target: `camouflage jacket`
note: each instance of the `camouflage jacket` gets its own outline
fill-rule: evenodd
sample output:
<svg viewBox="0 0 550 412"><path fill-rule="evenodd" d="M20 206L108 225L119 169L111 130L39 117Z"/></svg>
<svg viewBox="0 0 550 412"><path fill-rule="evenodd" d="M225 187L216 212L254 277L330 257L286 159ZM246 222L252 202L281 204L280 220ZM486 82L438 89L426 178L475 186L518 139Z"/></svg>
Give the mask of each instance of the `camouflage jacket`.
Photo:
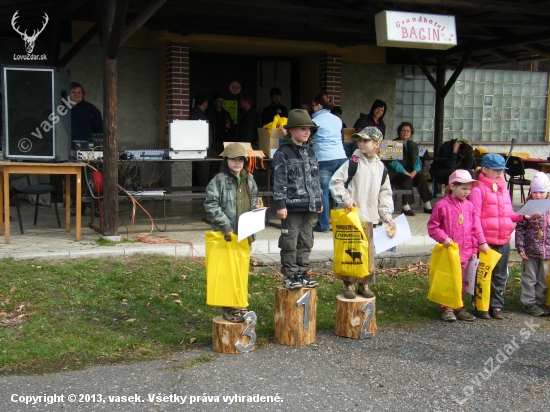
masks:
<svg viewBox="0 0 550 412"><path fill-rule="evenodd" d="M232 231L237 233L237 225L238 219L237 212L238 208L242 213L252 210L258 203L258 190L253 176L242 169L241 174L241 183L239 188L236 180L224 173L217 174L209 183L206 189L206 199L204 204L206 212L210 215L213 230L225 233ZM247 205L242 204L243 201L242 190L247 190L248 184L248 196L251 204Z"/></svg>
<svg viewBox="0 0 550 412"><path fill-rule="evenodd" d="M321 198L322 194L320 183L318 160L312 147L308 144L301 146L294 144L290 138L286 137L274 156L272 163L273 189L273 197L276 203L277 210L286 208L290 212L317 212L321 210L322 204Z"/></svg>

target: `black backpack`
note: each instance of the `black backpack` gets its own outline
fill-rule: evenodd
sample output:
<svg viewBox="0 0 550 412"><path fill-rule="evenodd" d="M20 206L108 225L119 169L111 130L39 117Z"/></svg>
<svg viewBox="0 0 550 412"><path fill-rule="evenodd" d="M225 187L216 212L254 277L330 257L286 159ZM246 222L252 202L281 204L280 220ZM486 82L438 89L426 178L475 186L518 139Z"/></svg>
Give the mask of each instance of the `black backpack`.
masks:
<svg viewBox="0 0 550 412"><path fill-rule="evenodd" d="M353 178L357 171L358 167L358 161L354 161L351 159L348 160L349 165L348 170L348 178L344 185L344 186L347 190L349 184ZM384 164L384 168L382 177L381 181L381 185L383 185L387 177L388 173L388 171L385 165Z"/></svg>

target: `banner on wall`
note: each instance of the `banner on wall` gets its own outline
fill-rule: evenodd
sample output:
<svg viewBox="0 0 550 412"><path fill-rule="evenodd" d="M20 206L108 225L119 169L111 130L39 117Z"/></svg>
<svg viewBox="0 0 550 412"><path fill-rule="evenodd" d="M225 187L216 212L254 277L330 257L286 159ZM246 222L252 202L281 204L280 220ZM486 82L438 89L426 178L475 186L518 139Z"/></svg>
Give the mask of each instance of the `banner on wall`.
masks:
<svg viewBox="0 0 550 412"><path fill-rule="evenodd" d="M457 42L455 17L447 15L440 15L394 11L383 11L375 16L377 46L445 50L456 46Z"/></svg>

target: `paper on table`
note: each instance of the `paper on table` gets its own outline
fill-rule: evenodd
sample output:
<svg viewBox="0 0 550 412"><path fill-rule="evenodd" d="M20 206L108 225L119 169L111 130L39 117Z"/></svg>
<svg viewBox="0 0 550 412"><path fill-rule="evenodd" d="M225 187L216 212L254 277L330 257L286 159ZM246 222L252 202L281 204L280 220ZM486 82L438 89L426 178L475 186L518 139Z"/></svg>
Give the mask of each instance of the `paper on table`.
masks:
<svg viewBox="0 0 550 412"><path fill-rule="evenodd" d="M480 260L476 258L470 258L467 264L465 272L464 281L464 291L468 293L473 296L474 295L475 287L476 280L477 270Z"/></svg>
<svg viewBox="0 0 550 412"><path fill-rule="evenodd" d="M410 239L412 236L408 222L404 214L402 214L392 221L396 224L396 235L392 238L389 237L385 228L386 222L373 230L373 240L376 253L377 254L381 253Z"/></svg>
<svg viewBox="0 0 550 412"><path fill-rule="evenodd" d="M249 212L244 213L239 217L238 224L238 240L239 242L247 237L260 231L265 229L265 216L267 208L260 208Z"/></svg>
<svg viewBox="0 0 550 412"><path fill-rule="evenodd" d="M535 200L531 199L516 213L520 215L525 215L529 216L536 213L540 213L542 214L546 212L550 207L550 199L543 199Z"/></svg>

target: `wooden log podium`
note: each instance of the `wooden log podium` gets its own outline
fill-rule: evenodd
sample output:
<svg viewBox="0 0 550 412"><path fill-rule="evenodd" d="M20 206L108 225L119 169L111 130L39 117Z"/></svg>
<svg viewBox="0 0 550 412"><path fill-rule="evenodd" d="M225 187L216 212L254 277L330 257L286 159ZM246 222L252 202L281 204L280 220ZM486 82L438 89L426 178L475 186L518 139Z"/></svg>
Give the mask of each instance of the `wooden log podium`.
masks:
<svg viewBox="0 0 550 412"><path fill-rule="evenodd" d="M275 340L281 344L291 346L298 346L307 345L315 342L316 336L316 318L317 290L313 288L304 288L296 290L290 290L280 286L276 287L275 306Z"/></svg>
<svg viewBox="0 0 550 412"><path fill-rule="evenodd" d="M355 299L347 299L342 295L338 295L336 299L337 300L336 309L336 320L335 331L336 335L356 339L366 339L374 337L377 331L375 305L376 298L366 298L358 295Z"/></svg>
<svg viewBox="0 0 550 412"><path fill-rule="evenodd" d="M255 312L250 311L244 317L246 322L238 323L233 323L226 320L221 316L213 318L212 329L212 347L214 351L229 354L238 354L250 352L254 347L256 340L256 335L254 329L257 322L257 317Z"/></svg>

